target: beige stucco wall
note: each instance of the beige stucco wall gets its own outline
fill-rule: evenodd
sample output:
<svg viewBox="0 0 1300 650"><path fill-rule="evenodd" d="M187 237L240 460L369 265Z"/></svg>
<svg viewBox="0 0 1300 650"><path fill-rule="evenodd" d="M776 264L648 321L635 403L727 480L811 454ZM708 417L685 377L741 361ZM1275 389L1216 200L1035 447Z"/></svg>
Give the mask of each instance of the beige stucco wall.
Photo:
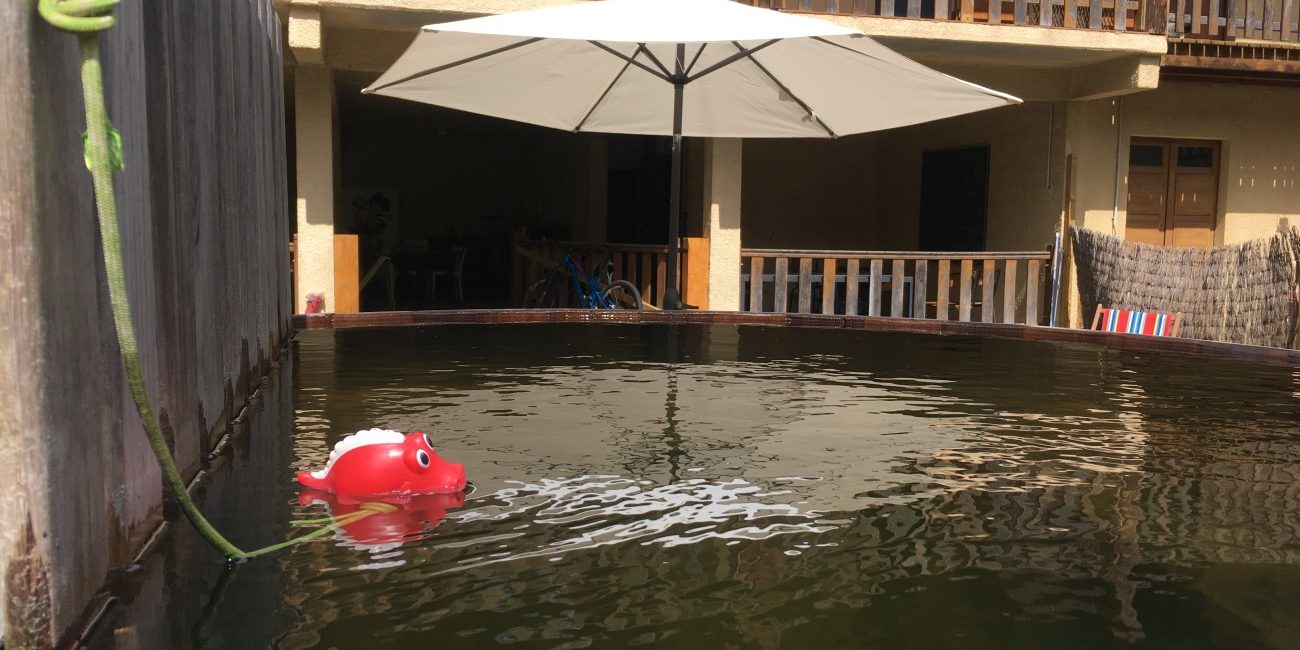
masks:
<svg viewBox="0 0 1300 650"><path fill-rule="evenodd" d="M297 251L297 293L294 304L296 314L305 312L308 293L323 294L326 312L334 312L334 192L337 177L336 158L336 110L332 72L323 66L301 66L296 69L294 83L295 107Z"/></svg>
<svg viewBox="0 0 1300 650"><path fill-rule="evenodd" d="M707 236L709 244L709 277L708 308L717 311L737 311L741 309L740 278L736 271L741 265L742 204L743 186L743 141L739 139L714 139L709 142L707 156L703 169L704 196L707 202Z"/></svg>
<svg viewBox="0 0 1300 650"><path fill-rule="evenodd" d="M882 244L881 220L874 217L877 190L876 135L859 135L833 140L752 139L745 142L743 157L743 177L750 180L743 185L742 209L744 215L743 246L753 248L861 248Z"/></svg>
<svg viewBox="0 0 1300 650"><path fill-rule="evenodd" d="M1272 235L1282 225L1296 225L1300 209L1300 128L1300 89L1270 86L1164 81L1157 90L1124 97L1118 109L1114 100L1071 104L1069 148L1078 162L1077 193L1082 225L1123 236L1126 220L1127 145L1130 137L1139 136L1220 140L1222 144L1216 243L1229 244ZM1120 157L1118 209L1114 211L1116 133L1115 120L1119 112ZM1116 216L1113 231L1111 220L1113 210Z"/></svg>
<svg viewBox="0 0 1300 650"><path fill-rule="evenodd" d="M910 249L917 245L921 192L922 154L928 150L988 145L990 149L987 246L988 250L1040 250L1051 242L1061 212L1066 110L1050 103L1028 103L895 130L831 140L753 140L746 142L744 162L744 246L753 248Z"/></svg>

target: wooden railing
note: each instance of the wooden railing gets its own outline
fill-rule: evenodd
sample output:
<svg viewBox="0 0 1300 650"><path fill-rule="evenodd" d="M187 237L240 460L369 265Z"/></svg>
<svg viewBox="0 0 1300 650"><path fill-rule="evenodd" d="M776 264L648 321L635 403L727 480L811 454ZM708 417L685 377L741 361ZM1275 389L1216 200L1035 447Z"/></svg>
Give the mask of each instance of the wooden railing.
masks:
<svg viewBox="0 0 1300 650"><path fill-rule="evenodd" d="M573 256L580 266L590 272L592 267L612 258L614 263L613 278L630 281L640 291L643 301L654 307L660 307L666 286L667 246L612 243L530 240L515 240L514 245L512 291L512 304L518 307L527 288L543 277L568 254ZM573 299L566 291L561 297L561 307L573 306L566 302ZM685 251L684 244L681 251L684 257Z"/></svg>
<svg viewBox="0 0 1300 650"><path fill-rule="evenodd" d="M1168 3L1175 0L736 0L755 6L798 12L855 16L903 17L945 21L1032 26L1075 28L1112 31L1133 31L1165 34Z"/></svg>
<svg viewBox="0 0 1300 650"><path fill-rule="evenodd" d="M1244 39L1266 41L1297 42L1300 38L1300 3L1295 0L1167 0L1169 7L1169 37L1217 40Z"/></svg>
<svg viewBox="0 0 1300 650"><path fill-rule="evenodd" d="M788 312L921 318L945 320L1042 324L1052 288L1050 281L1050 252L988 252L976 253L743 249L741 276L743 310L753 312Z"/></svg>

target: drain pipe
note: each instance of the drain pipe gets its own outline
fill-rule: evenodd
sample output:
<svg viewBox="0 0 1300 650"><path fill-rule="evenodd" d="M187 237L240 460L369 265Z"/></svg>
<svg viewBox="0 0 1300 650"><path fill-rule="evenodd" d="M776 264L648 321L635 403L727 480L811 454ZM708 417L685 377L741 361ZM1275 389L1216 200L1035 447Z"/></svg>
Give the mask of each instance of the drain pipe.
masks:
<svg viewBox="0 0 1300 650"><path fill-rule="evenodd" d="M1115 115L1115 128L1116 132L1115 149L1114 188L1113 203L1111 225L1113 236L1118 236L1117 227L1118 205L1120 190L1121 151L1122 131L1122 96L1115 99L1116 110Z"/></svg>

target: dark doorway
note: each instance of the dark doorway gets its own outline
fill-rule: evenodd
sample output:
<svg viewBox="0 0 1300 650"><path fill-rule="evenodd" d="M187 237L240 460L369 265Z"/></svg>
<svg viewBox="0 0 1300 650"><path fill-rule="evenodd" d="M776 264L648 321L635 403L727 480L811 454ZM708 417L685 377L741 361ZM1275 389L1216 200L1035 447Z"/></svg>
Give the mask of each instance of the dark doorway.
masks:
<svg viewBox="0 0 1300 650"><path fill-rule="evenodd" d="M980 251L985 250L989 160L989 146L978 146L965 148L929 151L923 153L919 229L919 249L925 251Z"/></svg>
<svg viewBox="0 0 1300 650"><path fill-rule="evenodd" d="M667 215L669 207L670 157L669 138L610 135L609 140L609 164L607 194L607 241L634 244L664 244L667 240Z"/></svg>

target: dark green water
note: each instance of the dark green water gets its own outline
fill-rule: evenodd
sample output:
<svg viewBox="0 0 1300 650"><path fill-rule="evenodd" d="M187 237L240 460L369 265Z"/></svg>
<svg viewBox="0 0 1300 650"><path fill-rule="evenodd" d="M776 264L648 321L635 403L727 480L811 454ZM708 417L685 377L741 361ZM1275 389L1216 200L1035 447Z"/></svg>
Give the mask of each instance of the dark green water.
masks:
<svg viewBox="0 0 1300 650"><path fill-rule="evenodd" d="M189 642L208 647L359 648L404 647L949 648L1300 648L1300 373L1293 369L1173 356L1007 341L856 332L752 328L531 325L302 333L292 371L292 440L279 462L236 469L230 479L264 486L240 498L273 505L252 521L227 502L224 519L239 534L284 539L288 519L322 516L326 504L300 505L293 472L322 466L331 445L349 432L375 426L430 432L445 458L464 463L475 489L459 507L430 503L240 569L205 604L204 619L189 625ZM209 560L204 590L217 579Z"/></svg>

